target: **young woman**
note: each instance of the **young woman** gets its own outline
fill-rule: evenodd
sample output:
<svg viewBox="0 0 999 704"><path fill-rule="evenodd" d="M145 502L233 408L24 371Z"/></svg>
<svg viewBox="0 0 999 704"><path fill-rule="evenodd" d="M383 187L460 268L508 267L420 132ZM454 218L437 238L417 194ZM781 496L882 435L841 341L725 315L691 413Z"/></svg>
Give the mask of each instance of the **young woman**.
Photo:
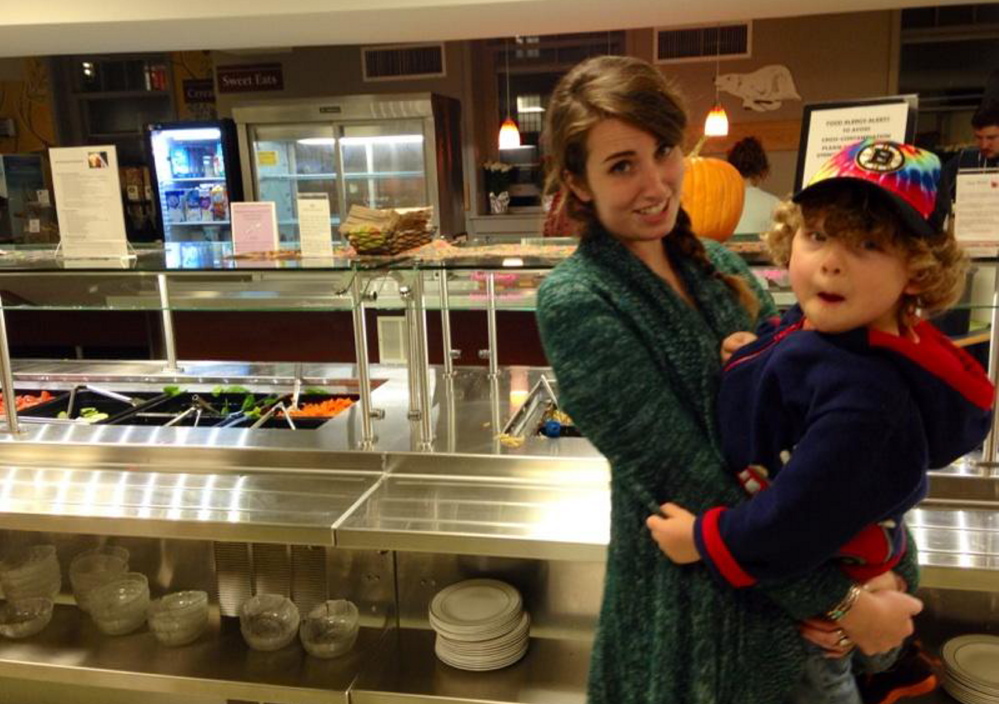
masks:
<svg viewBox="0 0 999 704"><path fill-rule="evenodd" d="M742 500L742 491L725 470L715 420L722 339L737 331L754 329L758 316L775 314L772 302L756 285L742 261L719 245L698 241L679 202L684 168L681 144L687 119L676 95L656 68L642 61L623 57L601 57L581 63L560 81L549 104L545 137L554 168L550 175L561 188L572 217L586 224L577 252L551 272L539 292L538 315L545 350L558 378L561 404L611 464L612 525L603 602L590 671L589 701L595 704L692 704L725 703L782 704L801 676L805 649L796 622L850 606L838 623L851 640L872 653L897 646L912 629L911 617L922 605L898 591L858 592L835 564L826 565L807 576L736 591L717 581L703 565L673 566L652 540L644 522L668 500L697 511ZM839 635L810 631L814 643L835 650ZM912 556L897 570L913 585Z"/></svg>

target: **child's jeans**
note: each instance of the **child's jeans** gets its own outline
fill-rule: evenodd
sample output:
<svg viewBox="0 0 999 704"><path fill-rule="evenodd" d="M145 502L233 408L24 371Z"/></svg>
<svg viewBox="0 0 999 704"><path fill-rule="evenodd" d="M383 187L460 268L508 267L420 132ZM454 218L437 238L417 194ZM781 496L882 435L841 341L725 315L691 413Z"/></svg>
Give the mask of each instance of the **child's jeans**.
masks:
<svg viewBox="0 0 999 704"><path fill-rule="evenodd" d="M901 647L873 656L866 655L857 650L852 651L842 658L831 659L824 657L825 651L810 643L806 643L807 657L803 674L788 700L787 704L862 704L855 677L856 673L872 673L881 672L891 667L901 652Z"/></svg>

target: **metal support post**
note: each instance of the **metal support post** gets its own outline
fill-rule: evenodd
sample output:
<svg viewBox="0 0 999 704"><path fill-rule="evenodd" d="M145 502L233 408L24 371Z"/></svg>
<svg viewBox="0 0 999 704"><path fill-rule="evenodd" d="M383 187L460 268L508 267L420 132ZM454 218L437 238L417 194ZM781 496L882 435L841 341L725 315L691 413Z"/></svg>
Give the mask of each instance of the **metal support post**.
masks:
<svg viewBox="0 0 999 704"><path fill-rule="evenodd" d="M990 344L988 375L994 386L999 378L999 264L994 269L995 279L991 315ZM999 416L994 413L991 430L983 445L982 462L991 463L996 461L997 440L999 442Z"/></svg>
<svg viewBox="0 0 999 704"><path fill-rule="evenodd" d="M447 432L446 451L451 454L456 452L457 429L456 414L456 402L454 385L455 381L453 376L447 377L443 380L444 387L443 406L442 412L446 413L447 423Z"/></svg>
<svg viewBox="0 0 999 704"><path fill-rule="evenodd" d="M172 315L172 311L170 307L168 283L165 274L157 274L157 281L160 300L164 344L167 361L166 371L174 372L178 371L177 359Z"/></svg>
<svg viewBox="0 0 999 704"><path fill-rule="evenodd" d="M491 420L490 429L492 440L493 453L498 454L502 453L502 432L503 428L502 424L500 398L500 381L498 376L489 375Z"/></svg>
<svg viewBox="0 0 999 704"><path fill-rule="evenodd" d="M407 414L408 420L419 420L421 411L420 390L418 376L419 353L418 348L415 315L413 304L413 288L407 285L402 285L399 289L400 298L404 301L404 315L405 319L407 379L409 408Z"/></svg>
<svg viewBox="0 0 999 704"><path fill-rule="evenodd" d="M418 365L416 369L420 400L421 441L420 448L424 450L432 449L433 438L433 432L431 412L431 400L429 390L429 369L428 346L426 330L426 314L424 280L423 270L417 270L414 285L413 305L416 333L416 348Z"/></svg>
<svg viewBox="0 0 999 704"><path fill-rule="evenodd" d="M368 449L374 444L373 417L369 365L367 345L367 333L360 277L360 273L355 271L351 285L352 312L356 362L359 379L359 392L361 408L361 424L362 432L361 449Z"/></svg>
<svg viewBox="0 0 999 704"><path fill-rule="evenodd" d="M447 269L442 267L439 272L439 291L443 346L443 374L446 379L454 376L454 370L453 361L460 352L452 348L452 342Z"/></svg>
<svg viewBox="0 0 999 704"><path fill-rule="evenodd" d="M487 328L489 349L480 351L480 357L488 357L489 378L494 379L498 378L499 371L498 358L498 341L496 315L495 273L490 271L487 275Z"/></svg>
<svg viewBox="0 0 999 704"><path fill-rule="evenodd" d="M8 340L2 302L0 298L0 382L3 386L2 393L6 415L8 432L15 435L20 433L16 404L16 391L14 386Z"/></svg>

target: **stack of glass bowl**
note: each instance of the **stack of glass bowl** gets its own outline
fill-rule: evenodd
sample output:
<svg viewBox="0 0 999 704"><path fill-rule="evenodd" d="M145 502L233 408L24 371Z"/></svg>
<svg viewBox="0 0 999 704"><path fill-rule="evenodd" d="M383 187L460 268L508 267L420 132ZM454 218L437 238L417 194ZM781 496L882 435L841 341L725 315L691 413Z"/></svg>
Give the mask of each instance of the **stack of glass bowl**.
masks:
<svg viewBox="0 0 999 704"><path fill-rule="evenodd" d="M300 621L300 614L294 603L286 597L275 594L260 594L249 599L241 605L239 614L241 631L244 639L251 648L261 651L271 651L280 649L292 641L297 634Z"/></svg>
<svg viewBox="0 0 999 704"><path fill-rule="evenodd" d="M359 633L359 613L357 608L352 602L340 599L327 601L314 607L302 623L300 633L302 643L309 654L319 658L333 658L349 652L353 647Z"/></svg>
<svg viewBox="0 0 999 704"><path fill-rule="evenodd" d="M205 591L190 590L168 594L150 603L148 611L148 621L150 629L159 642L168 646L177 646L189 644L198 638L207 626L208 620L208 595Z"/></svg>
<svg viewBox="0 0 999 704"><path fill-rule="evenodd" d="M91 616L100 630L107 635L121 635L129 633L137 629L146 621L150 600L148 581L144 574L129 572L95 588L89 593L87 601Z"/></svg>
<svg viewBox="0 0 999 704"><path fill-rule="evenodd" d="M9 601L0 608L0 636L15 639L26 638L38 633L46 627L52 618L53 610L53 601L46 597L30 597L15 601Z"/></svg>
<svg viewBox="0 0 999 704"><path fill-rule="evenodd" d="M54 598L61 588L61 573L54 545L36 545L10 555L0 563L0 585L7 600L16 601L34 597Z"/></svg>
<svg viewBox="0 0 999 704"><path fill-rule="evenodd" d="M104 546L85 551L75 556L70 565L69 575L75 599L79 608L85 612L90 613L89 595L96 588L128 573L129 553L127 549L115 546Z"/></svg>

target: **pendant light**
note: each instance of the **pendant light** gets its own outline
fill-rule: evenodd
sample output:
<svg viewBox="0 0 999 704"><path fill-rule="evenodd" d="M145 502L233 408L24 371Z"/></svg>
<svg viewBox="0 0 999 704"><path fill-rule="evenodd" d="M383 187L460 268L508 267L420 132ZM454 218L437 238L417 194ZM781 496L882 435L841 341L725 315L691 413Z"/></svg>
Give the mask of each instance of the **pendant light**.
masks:
<svg viewBox="0 0 999 704"><path fill-rule="evenodd" d="M727 114L720 101L720 94L717 82L718 77L720 73L720 57L721 29L719 25L716 40L716 51L715 92L715 100L714 105L707 115L704 126L704 137L712 137L727 136L729 132L729 123Z"/></svg>
<svg viewBox="0 0 999 704"><path fill-rule="evenodd" d="M519 148L521 145L521 137L517 124L513 119L510 112L510 87L509 54L508 40L504 40L505 53L506 77L506 108L507 116L500 128L498 140L498 146L500 150Z"/></svg>

